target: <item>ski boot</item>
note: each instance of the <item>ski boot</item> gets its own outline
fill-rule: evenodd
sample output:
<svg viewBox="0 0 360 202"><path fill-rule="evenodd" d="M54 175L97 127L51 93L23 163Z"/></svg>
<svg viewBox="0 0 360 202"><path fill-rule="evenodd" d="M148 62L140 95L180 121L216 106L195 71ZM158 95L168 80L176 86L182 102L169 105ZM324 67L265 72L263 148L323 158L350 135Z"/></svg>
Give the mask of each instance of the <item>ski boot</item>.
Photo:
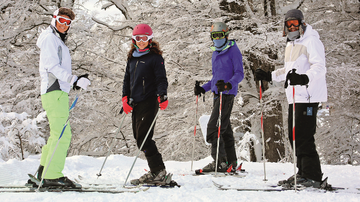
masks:
<svg viewBox="0 0 360 202"><path fill-rule="evenodd" d="M43 182L42 187L57 188L70 188L81 189L82 187L81 185L76 183L72 181L66 177L59 177L61 178L53 179L44 179Z"/></svg>
<svg viewBox="0 0 360 202"><path fill-rule="evenodd" d="M197 174L201 174L215 172L215 169L216 165L215 161L214 161L210 163L201 169L199 169L195 170L196 175ZM228 164L227 163L223 161L224 162L218 163L217 173L218 172L227 172L228 168Z"/></svg>
<svg viewBox="0 0 360 202"><path fill-rule="evenodd" d="M294 179L295 181L294 175L290 176L289 178L285 180L278 181L277 185L280 186L287 187L292 185L290 184L294 184ZM298 182L299 181L301 177L300 174L296 174L296 178Z"/></svg>
<svg viewBox="0 0 360 202"><path fill-rule="evenodd" d="M150 171L142 176L138 179L134 179L129 182L133 185L145 184L150 185L156 185L156 186L160 185L160 186L164 185L168 185L171 181L172 174L167 174L166 170L164 169L154 173L153 173Z"/></svg>
<svg viewBox="0 0 360 202"><path fill-rule="evenodd" d="M25 185L25 186L32 187L37 187L38 185L37 186L38 182L37 184L34 180L38 180L36 181L40 182L42 178L42 174L43 172L44 166L40 165L37 170L35 174L36 176L36 177L37 178L33 179L30 178ZM37 172L37 175L36 174Z"/></svg>

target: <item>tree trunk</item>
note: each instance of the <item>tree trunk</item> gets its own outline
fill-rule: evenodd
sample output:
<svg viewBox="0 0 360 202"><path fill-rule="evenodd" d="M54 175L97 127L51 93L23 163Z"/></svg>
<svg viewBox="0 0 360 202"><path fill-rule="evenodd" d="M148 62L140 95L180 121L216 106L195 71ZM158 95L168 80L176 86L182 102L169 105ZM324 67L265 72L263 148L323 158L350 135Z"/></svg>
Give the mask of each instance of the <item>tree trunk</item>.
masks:
<svg viewBox="0 0 360 202"><path fill-rule="evenodd" d="M268 12L268 0L264 0L264 16L268 16L269 15Z"/></svg>
<svg viewBox="0 0 360 202"><path fill-rule="evenodd" d="M265 105L268 109L264 114L264 120L263 125L264 129L265 147L265 154L267 161L272 162L277 162L284 158L285 154L285 148L283 140L284 131L283 130L283 123L282 108L281 104L279 100L272 100Z"/></svg>
<svg viewBox="0 0 360 202"><path fill-rule="evenodd" d="M276 5L275 0L271 0L270 5L271 12L271 16L276 16Z"/></svg>

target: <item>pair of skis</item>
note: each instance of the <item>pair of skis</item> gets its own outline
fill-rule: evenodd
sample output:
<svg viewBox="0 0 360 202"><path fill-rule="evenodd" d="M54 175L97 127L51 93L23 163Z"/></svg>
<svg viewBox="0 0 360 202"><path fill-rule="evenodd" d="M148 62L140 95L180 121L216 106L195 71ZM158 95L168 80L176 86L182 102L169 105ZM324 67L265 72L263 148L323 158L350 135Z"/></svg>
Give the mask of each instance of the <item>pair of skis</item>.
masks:
<svg viewBox="0 0 360 202"><path fill-rule="evenodd" d="M50 188L52 187L46 188L42 188L42 187L38 189L37 187L17 186L16 187L12 186L0 186L0 193L3 192L13 192L17 193L36 192L88 192L107 193L111 193L115 194L122 193L136 193L144 191L147 191L150 187L139 188L135 189L126 189L128 188L117 189L102 187L92 187L72 188Z"/></svg>
<svg viewBox="0 0 360 202"><path fill-rule="evenodd" d="M115 194L122 193L136 193L140 192L147 191L150 187L135 186L131 188L119 188L111 185L99 186L90 186L78 188L68 187L58 188L60 187L34 187L31 185L27 185L23 186L0 186L0 193L3 192L13 192L17 193L36 192L86 192L107 193L111 193Z"/></svg>
<svg viewBox="0 0 360 202"><path fill-rule="evenodd" d="M131 186L124 187L120 186L116 186L111 184L90 184L87 186L81 186L80 184L76 183L71 187L41 187L39 183L43 183L31 174L28 174L28 175L30 179L31 183L28 183L24 186L0 186L0 192L86 192L109 193L115 193L113 194L122 193L136 193L144 191L146 191L151 187L143 187L143 185Z"/></svg>
<svg viewBox="0 0 360 202"><path fill-rule="evenodd" d="M296 189L292 186L284 186L286 187L278 186L269 186L265 188L249 188L237 187L227 186L217 183L213 181L214 186L220 190L232 190L236 191L253 192L253 191L260 192L274 192L293 191ZM334 187L328 184L327 183L327 178L322 182L322 186L319 188L307 187L301 186L297 186L296 191L315 191L321 193L321 192L326 193L326 192L337 193L343 193L360 194L360 188L353 188L355 189L340 187Z"/></svg>

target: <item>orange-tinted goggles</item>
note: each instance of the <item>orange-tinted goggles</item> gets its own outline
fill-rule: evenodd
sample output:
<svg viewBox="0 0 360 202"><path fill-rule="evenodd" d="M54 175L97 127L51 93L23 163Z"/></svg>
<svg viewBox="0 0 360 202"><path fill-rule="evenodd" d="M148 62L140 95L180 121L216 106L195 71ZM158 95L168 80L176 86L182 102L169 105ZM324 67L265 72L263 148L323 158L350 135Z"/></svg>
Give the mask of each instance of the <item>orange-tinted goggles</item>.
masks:
<svg viewBox="0 0 360 202"><path fill-rule="evenodd" d="M290 28L291 26L298 27L300 26L300 24L299 20L289 20L285 22L286 27Z"/></svg>

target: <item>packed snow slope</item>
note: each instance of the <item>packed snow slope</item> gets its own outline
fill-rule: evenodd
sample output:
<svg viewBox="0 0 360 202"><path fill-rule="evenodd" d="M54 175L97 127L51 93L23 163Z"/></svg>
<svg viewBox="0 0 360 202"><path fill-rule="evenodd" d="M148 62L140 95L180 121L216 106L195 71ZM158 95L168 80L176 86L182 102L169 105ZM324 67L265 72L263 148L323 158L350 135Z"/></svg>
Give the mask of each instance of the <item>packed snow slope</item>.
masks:
<svg viewBox="0 0 360 202"><path fill-rule="evenodd" d="M265 188L269 185L274 185L280 180L288 178L293 172L293 165L290 163L266 163L267 182L263 182L264 176L263 163L257 163L243 162L243 168L249 173L245 178L229 177L197 176L192 176L191 166L191 162L166 161L166 165L167 171L173 173L173 178L182 187L169 189L153 187L144 192L134 193L109 194L99 193L76 193L72 192L56 193L0 193L0 198L2 202L48 201L55 202L84 201L89 202L94 201L98 202L107 201L182 201L217 201L274 201L278 202L299 201L316 201L339 202L341 201L352 202L360 201L360 195L351 193L324 193L317 191L302 191L295 193L294 191L274 192L251 192L223 191L219 190L214 186L212 181L222 184L245 188ZM105 158L97 158L85 156L76 156L68 157L65 165L64 174L71 179L78 179L79 174L84 178L82 181L84 186L88 183L104 183L122 186L124 182L135 157L128 157L121 155L110 155L102 172L102 176L98 178L97 175ZM35 172L39 164L40 155L35 155L21 161L14 159L0 162L0 186L7 185L23 185L28 179L27 174ZM329 177L328 182L334 186L348 187L350 191L355 191L354 187L360 187L360 167L347 165L323 165L322 168L324 175ZM138 159L130 176L130 179L137 178L144 174L148 168L146 161L142 159ZM194 162L194 169L200 168L211 162L211 158L209 157Z"/></svg>

